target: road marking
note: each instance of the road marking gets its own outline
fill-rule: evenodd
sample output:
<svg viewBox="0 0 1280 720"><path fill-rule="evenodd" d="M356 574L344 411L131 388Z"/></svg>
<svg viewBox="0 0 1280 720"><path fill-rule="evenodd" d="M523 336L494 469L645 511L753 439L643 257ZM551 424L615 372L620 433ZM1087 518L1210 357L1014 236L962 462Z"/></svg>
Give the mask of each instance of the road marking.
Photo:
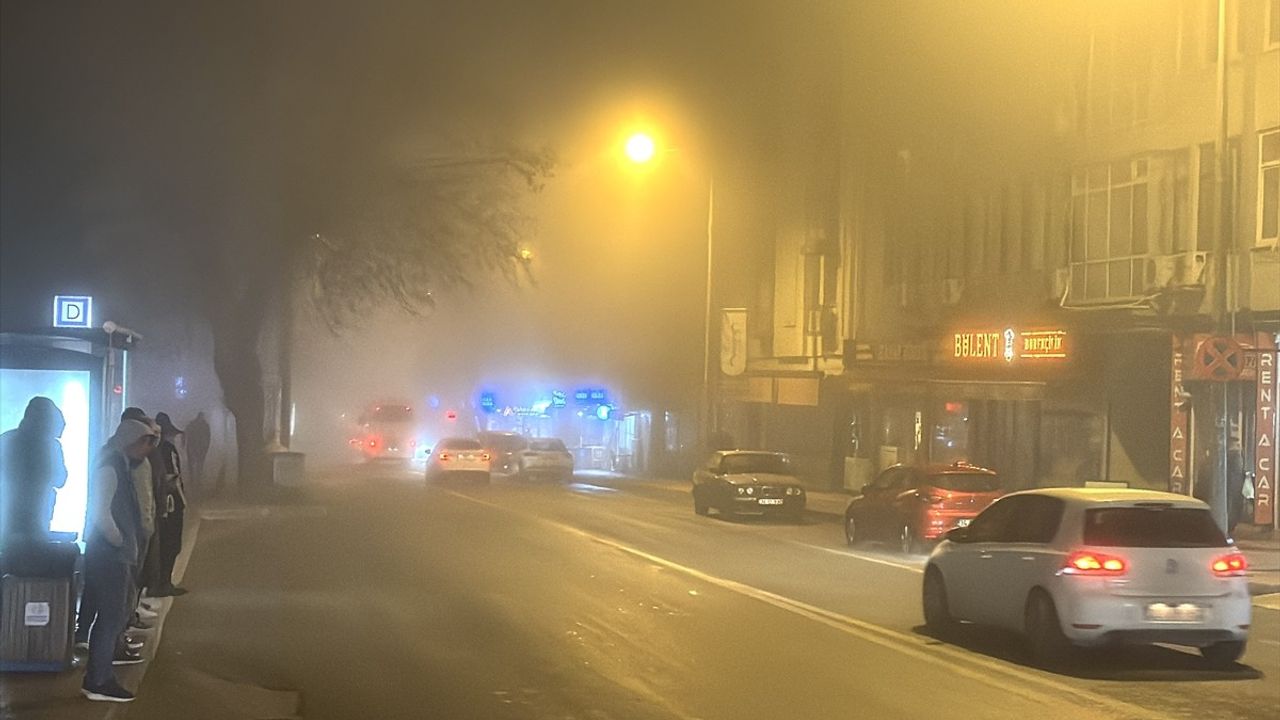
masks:
<svg viewBox="0 0 1280 720"><path fill-rule="evenodd" d="M850 557L869 562L922 574L925 571L923 567L886 559L860 552L827 547L791 540L785 540L789 543L841 556Z"/></svg>
<svg viewBox="0 0 1280 720"><path fill-rule="evenodd" d="M448 491L449 495L509 514L519 515L680 573L704 582L792 613L865 641L943 668L947 671L1041 704L1052 705L1073 700L1095 706L1109 718L1126 717L1156 720L1165 716L1130 703L1100 695L996 660L945 645L925 645L929 640L837 613L756 587L710 574L625 544L614 539L598 535L567 524L512 509L454 491ZM1040 687L1041 691L1010 685L991 675L991 671ZM978 667L972 668L956 665L958 660Z"/></svg>

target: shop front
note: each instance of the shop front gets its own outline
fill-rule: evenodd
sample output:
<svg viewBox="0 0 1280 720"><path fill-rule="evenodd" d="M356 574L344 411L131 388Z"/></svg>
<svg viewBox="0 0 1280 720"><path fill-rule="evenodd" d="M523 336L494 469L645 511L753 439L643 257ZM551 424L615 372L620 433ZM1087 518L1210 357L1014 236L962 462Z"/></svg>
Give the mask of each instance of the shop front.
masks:
<svg viewBox="0 0 1280 720"><path fill-rule="evenodd" d="M846 354L847 412L838 419L846 437L840 445L844 488L857 489L893 463L969 463L997 470L1006 490L1053 485L1078 485L1106 479L1108 451L1108 416L1105 389L1089 383L1091 373L1096 375L1095 343L1075 331L1058 327L978 326L958 328L944 335L915 343L858 343Z"/></svg>
<svg viewBox="0 0 1280 720"><path fill-rule="evenodd" d="M1238 333L1220 345L1225 352L1205 347L1214 338L1206 333L1173 334L1169 342L1168 407L1168 490L1203 497L1212 495L1207 486L1213 478L1212 453L1225 427L1228 446L1228 488L1232 501L1242 503L1241 522L1274 527L1278 521L1275 509L1276 463L1280 429L1277 425L1278 381L1277 337L1270 332ZM1225 399L1225 403L1214 403L1215 394ZM1238 356L1238 368L1231 357Z"/></svg>

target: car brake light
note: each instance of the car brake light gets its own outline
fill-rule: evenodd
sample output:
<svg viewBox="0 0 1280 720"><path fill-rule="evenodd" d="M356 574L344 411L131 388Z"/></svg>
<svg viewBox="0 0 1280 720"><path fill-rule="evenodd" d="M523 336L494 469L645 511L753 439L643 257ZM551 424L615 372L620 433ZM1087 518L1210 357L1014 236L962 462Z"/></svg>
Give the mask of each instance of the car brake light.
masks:
<svg viewBox="0 0 1280 720"><path fill-rule="evenodd" d="M442 461L448 461L451 457L449 453L445 452L441 452L439 455L439 459Z"/></svg>
<svg viewBox="0 0 1280 720"><path fill-rule="evenodd" d="M376 445L377 443L375 439L370 439L368 442L368 446L372 448L377 446Z"/></svg>
<svg viewBox="0 0 1280 720"><path fill-rule="evenodd" d="M1098 553L1081 551L1070 554L1062 570L1065 574L1088 575L1117 576L1125 574L1127 566L1123 558Z"/></svg>
<svg viewBox="0 0 1280 720"><path fill-rule="evenodd" d="M1238 552L1222 556L1214 560L1211 566L1213 573L1220 577L1227 577L1244 575L1248 567L1247 561L1244 555Z"/></svg>

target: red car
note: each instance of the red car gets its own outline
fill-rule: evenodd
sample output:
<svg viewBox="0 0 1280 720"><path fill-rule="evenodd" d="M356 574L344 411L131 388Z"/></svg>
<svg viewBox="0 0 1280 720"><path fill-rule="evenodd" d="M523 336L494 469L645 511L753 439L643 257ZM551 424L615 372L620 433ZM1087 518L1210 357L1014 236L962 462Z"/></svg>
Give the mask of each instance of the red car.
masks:
<svg viewBox="0 0 1280 720"><path fill-rule="evenodd" d="M886 541L896 543L905 554L917 554L925 551L927 546L938 541L951 529L967 526L972 519L1003 494L998 477L994 471L962 463L922 466L896 465L884 470L874 482L863 487L860 494L851 501L845 512L845 537L850 546L866 541Z"/></svg>

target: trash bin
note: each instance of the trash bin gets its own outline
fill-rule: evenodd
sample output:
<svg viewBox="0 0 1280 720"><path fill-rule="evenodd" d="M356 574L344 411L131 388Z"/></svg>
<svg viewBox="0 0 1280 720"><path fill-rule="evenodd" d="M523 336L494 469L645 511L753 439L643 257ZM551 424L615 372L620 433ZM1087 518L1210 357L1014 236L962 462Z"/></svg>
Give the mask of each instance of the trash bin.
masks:
<svg viewBox="0 0 1280 720"><path fill-rule="evenodd" d="M74 625L80 553L79 546L72 542L28 542L7 544L0 552L0 672L61 672L72 665Z"/></svg>
<svg viewBox="0 0 1280 720"><path fill-rule="evenodd" d="M286 452L270 452L271 466L271 480L273 485L285 487L297 487L303 485L305 480L305 454L298 452Z"/></svg>

